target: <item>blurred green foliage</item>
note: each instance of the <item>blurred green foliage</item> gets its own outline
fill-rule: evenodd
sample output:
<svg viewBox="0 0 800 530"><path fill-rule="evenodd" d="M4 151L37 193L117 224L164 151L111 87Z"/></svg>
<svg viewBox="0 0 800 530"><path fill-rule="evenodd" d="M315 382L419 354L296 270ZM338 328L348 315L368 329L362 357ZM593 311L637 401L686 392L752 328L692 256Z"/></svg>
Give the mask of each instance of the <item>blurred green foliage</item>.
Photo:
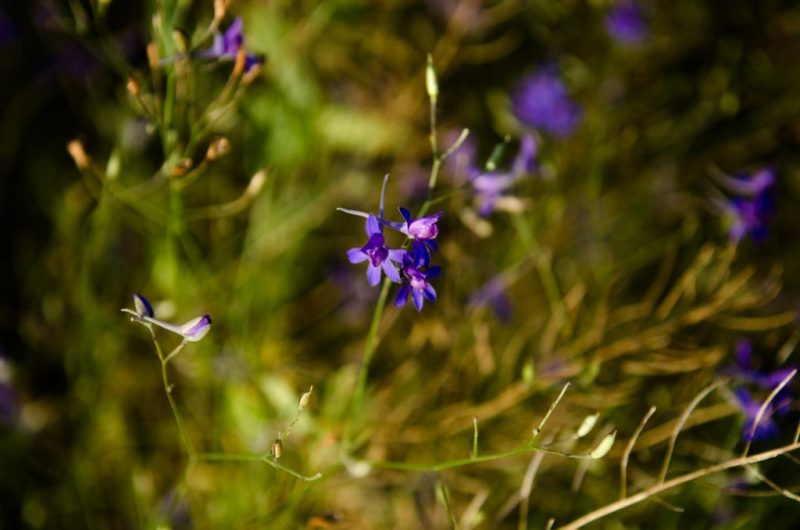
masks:
<svg viewBox="0 0 800 530"><path fill-rule="evenodd" d="M4 80L0 159L5 246L2 351L15 412L0 428L2 528L443 528L455 520L460 528L543 528L553 516L559 525L617 499L621 453L649 406L657 407L628 464L629 492L646 488L657 478L672 424L696 394L731 363L736 338L752 337L763 368L793 363L800 276L798 237L800 91L800 8L781 1L642 2L651 35L638 47L621 47L604 30L611 1L543 0L235 1L221 24L243 17L247 50L265 54L266 63L248 82L235 76L233 61L174 60L151 68L146 49L152 41L162 61L180 54L172 31L179 30L197 51L211 46L212 1L43 0L0 10L0 67ZM564 140L539 136L538 174L514 189L526 207L519 213L497 212L476 228L470 195L446 165L434 197L442 197L440 299L422 312L388 307L379 329L381 340L369 373L366 406L354 417L350 402L378 289L368 289L362 269L348 265L345 250L364 243L362 221L335 211L337 207L375 210L384 173L390 174L386 211L422 205L431 159L424 71L429 52L439 73L439 142L466 127L483 160L508 137L503 167L509 165L525 131L512 114L508 94L522 77L548 63L556 64L584 114L576 132ZM596 528L796 528L800 509L739 469L690 484L662 500L681 514L649 501L598 522ZM283 448L280 463L321 480L307 483L262 462L194 462L183 451L148 333L119 312L135 291L149 296L159 317L178 322L209 312L215 324L204 341L189 345L170 365L172 392L197 452L263 455L294 418L301 394L313 384L315 392ZM709 197L715 168L734 174L770 164L778 168L778 208L767 242L732 245ZM574 383L541 435L545 441L569 438L587 414L601 413L600 425L586 440L558 446L568 452L586 452L612 429L620 434L609 458L588 462L530 453L436 472L365 469L362 461L433 464L470 456L477 417L480 453L504 452L525 443L566 380ZM670 477L739 454L741 418L726 389L704 400L677 446ZM514 308L509 322L468 304L471 294L499 274ZM765 462L760 469L788 489L797 485L792 461ZM228 155L208 161L205 150L221 136L231 144ZM77 137L88 160L82 165L64 146ZM520 500L520 487L536 468L531 497ZM349 428L354 434L353 453L343 458L342 440ZM791 442L793 415L782 427L781 442ZM257 191L251 181L260 172L266 179ZM178 340L158 335L168 351ZM784 445L773 439L754 449Z"/></svg>

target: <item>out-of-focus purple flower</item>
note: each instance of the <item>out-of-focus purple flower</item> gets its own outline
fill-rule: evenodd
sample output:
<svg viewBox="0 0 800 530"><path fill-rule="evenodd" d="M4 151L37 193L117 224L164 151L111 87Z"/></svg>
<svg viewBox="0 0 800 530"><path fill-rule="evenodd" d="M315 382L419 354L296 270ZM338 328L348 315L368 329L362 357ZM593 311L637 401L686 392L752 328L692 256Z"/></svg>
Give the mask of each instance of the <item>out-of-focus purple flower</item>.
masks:
<svg viewBox="0 0 800 530"><path fill-rule="evenodd" d="M633 0L620 0L614 8L607 15L605 21L605 26L608 33L615 41L623 45L634 45L642 43L648 36L649 30L644 18L641 7Z"/></svg>
<svg viewBox="0 0 800 530"><path fill-rule="evenodd" d="M570 97L565 86L559 77L554 67L546 66L537 72L522 79L515 89L511 97L513 112L522 123L546 133L562 138L570 135L581 120L581 109Z"/></svg>
<svg viewBox="0 0 800 530"><path fill-rule="evenodd" d="M403 283L399 290L394 302L395 306L400 307L405 305L410 293L414 305L417 311L421 311L423 307L425 298L432 302L436 300L437 294L434 288L427 281L439 276L440 270L438 266L427 268L428 260L418 252L413 251L404 255L400 273Z"/></svg>
<svg viewBox="0 0 800 530"><path fill-rule="evenodd" d="M512 317L513 307L511 302L506 292L506 284L500 276L493 278L483 286L472 294L469 299L469 306L477 309L487 307L491 308L498 319L506 323Z"/></svg>
<svg viewBox="0 0 800 530"><path fill-rule="evenodd" d="M517 211L522 208L520 200L505 194L523 175L534 173L536 169L537 144L533 136L525 135L520 144L520 149L513 163L511 171L506 173L494 171L478 172L470 179L475 195L475 203L479 215L486 217L493 213L495 209L499 208L511 211Z"/></svg>
<svg viewBox="0 0 800 530"><path fill-rule="evenodd" d="M731 199L719 198L715 202L729 222L728 232L730 241L738 242L749 235L757 242L763 241L768 236L768 226L775 213L775 202L774 193L775 175L774 168L768 167L751 174L739 174L732 177L719 174L718 179L722 188L735 196Z"/></svg>
<svg viewBox="0 0 800 530"><path fill-rule="evenodd" d="M735 365L722 368L722 373L731 377L738 382L754 386L766 391L771 391L790 375L794 368L790 367L782 368L772 372L766 372L758 370L753 367L753 350L751 340L743 338L737 341L735 348ZM785 386L774 398L770 403L760 421L753 439L765 439L777 433L777 426L773 420L773 416L787 413L792 397L791 391ZM750 433L761 403L753 399L749 391L744 386L738 386L735 390L736 403L745 415L746 422L743 428L743 437L745 441L750 441Z"/></svg>
<svg viewBox="0 0 800 530"><path fill-rule="evenodd" d="M242 17L236 17L228 28L224 33L215 33L212 47L199 53L198 56L206 59L235 60L238 53L244 46L244 27ZM264 62L263 56L255 54L247 54L245 58L244 72L248 72L251 68Z"/></svg>
<svg viewBox="0 0 800 530"><path fill-rule="evenodd" d="M466 137L461 144L445 161L445 166L451 179L456 186L462 185L479 174L482 171L477 162L477 146L472 135ZM460 132L456 131L452 131L445 135L445 140L446 144L453 144L460 137Z"/></svg>
<svg viewBox="0 0 800 530"><path fill-rule="evenodd" d="M770 403L760 419L754 433L753 428L757 416L762 404L753 398L745 388L740 387L734 390L736 403L744 414L746 419L742 431L742 437L744 441L762 440L770 438L778 433L778 427L773 418L775 414L780 414L788 410L788 403Z"/></svg>
<svg viewBox="0 0 800 530"><path fill-rule="evenodd" d="M735 349L735 365L723 368L723 373L741 381L746 383L753 384L765 390L771 390L783 381L794 369L794 367L786 367L770 372L765 372L753 368L752 355L752 343L749 339L741 338L736 342ZM787 393L785 388L780 394Z"/></svg>
<svg viewBox="0 0 800 530"><path fill-rule="evenodd" d="M17 397L12 384L12 377L10 365L2 355L0 355L0 424L4 424L8 425L12 423L17 414L18 408Z"/></svg>
<svg viewBox="0 0 800 530"><path fill-rule="evenodd" d="M405 251L400 249L389 249L385 241L380 224L375 216L371 215L366 220L367 243L362 247L351 248L347 253L349 261L354 264L368 261L367 276L370 285L376 286L380 283L383 272L393 282L400 284L401 280L396 265L402 262Z"/></svg>

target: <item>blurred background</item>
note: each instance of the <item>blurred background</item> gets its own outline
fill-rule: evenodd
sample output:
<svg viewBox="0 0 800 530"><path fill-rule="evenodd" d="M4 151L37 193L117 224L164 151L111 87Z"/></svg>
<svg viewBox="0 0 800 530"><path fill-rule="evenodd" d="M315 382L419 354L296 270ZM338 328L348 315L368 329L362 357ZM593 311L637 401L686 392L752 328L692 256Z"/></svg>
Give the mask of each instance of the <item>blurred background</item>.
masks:
<svg viewBox="0 0 800 530"><path fill-rule="evenodd" d="M627 488L633 493L656 483L675 423L698 392L724 375L732 377L697 406L674 450L670 478L739 455L754 408L778 382L766 376L794 367L800 282L797 211L800 207L800 6L788 1L590 0L204 1L37 0L0 6L0 211L4 252L0 304L0 528L545 528L552 516L556 527L619 498L622 451L651 405L656 407L627 464ZM375 212L387 172L386 217L399 221L398 205L417 212L426 200L433 157L425 70L429 53L439 80L435 138L444 152L466 127L470 134L441 166L431 211L441 211L436 302L396 309L393 289L378 329L380 341L368 374L365 405L354 411L351 401L378 292L345 252L366 242L363 220L335 210L339 207ZM596 522L594 528L797 528L800 508L749 471L738 469L709 476ZM318 480L308 483L263 462L190 460L181 442L148 331L120 313L135 292L148 297L158 318L179 323L207 313L214 323L204 340L189 344L169 365L169 378L187 435L197 452L264 456L297 415L299 397L313 385L312 397L282 445L281 464ZM435 472L428 466L470 457L476 417L481 455L522 446L567 381L573 383L539 438L569 453L585 453L615 429L618 442L606 458L588 461L530 452ZM753 442L753 453L791 443L798 419L789 384ZM789 490L798 487L796 459L762 462L758 470ZM596 429L578 441L574 435L584 417L600 413ZM179 344L179 336L157 332L165 352ZM349 436L352 454L341 458Z"/></svg>

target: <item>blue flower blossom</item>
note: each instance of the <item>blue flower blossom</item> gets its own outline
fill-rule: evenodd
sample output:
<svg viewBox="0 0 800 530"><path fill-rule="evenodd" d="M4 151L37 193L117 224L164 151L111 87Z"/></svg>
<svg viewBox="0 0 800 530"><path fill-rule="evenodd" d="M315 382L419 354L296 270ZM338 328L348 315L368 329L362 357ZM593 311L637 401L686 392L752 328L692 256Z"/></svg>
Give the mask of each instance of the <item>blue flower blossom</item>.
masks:
<svg viewBox="0 0 800 530"><path fill-rule="evenodd" d="M739 174L732 177L723 174L717 177L723 190L735 196L731 199L717 198L715 202L727 220L729 239L733 242L739 242L747 236L758 242L765 240L768 234L768 227L775 213L775 200L774 195L775 173L773 168L768 167L751 174Z"/></svg>
<svg viewBox="0 0 800 530"><path fill-rule="evenodd" d="M554 67L548 66L525 78L518 84L511 97L513 113L524 124L549 134L563 138L569 136L581 120L581 109L570 97L565 86L559 77Z"/></svg>
<svg viewBox="0 0 800 530"><path fill-rule="evenodd" d="M199 57L207 59L230 60L235 60L240 51L244 48L244 27L242 17L236 17L228 28L224 33L216 33L211 47L199 53ZM255 54L246 54L245 59L244 71L247 72L256 65L261 65L264 61L263 56Z"/></svg>
<svg viewBox="0 0 800 530"><path fill-rule="evenodd" d="M366 231L369 239L363 247L348 250L347 255L350 262L354 264L368 261L367 274L368 281L372 286L376 286L380 283L383 272L393 282L400 283L401 279L395 263L400 264L406 251L399 249L389 249L386 244L380 224L375 216L371 215L366 220Z"/></svg>
<svg viewBox="0 0 800 530"><path fill-rule="evenodd" d="M722 372L738 382L756 387L766 391L771 391L781 383L795 369L789 366L770 372L761 371L754 368L752 359L753 355L752 342L747 339L739 339L735 347L735 365L723 368ZM752 439L766 439L777 433L778 429L773 417L785 414L788 410L792 396L788 387L784 387L767 407L760 421L757 429ZM746 421L742 431L744 441L750 441L753 424L761 406L761 402L755 400L745 386L738 386L734 391L736 404L745 415Z"/></svg>
<svg viewBox="0 0 800 530"><path fill-rule="evenodd" d="M417 311L421 311L424 305L424 300L426 299L432 302L437 299L437 293L431 284L427 281L438 276L440 272L440 267L427 267L428 262L426 258L418 252L409 252L404 255L400 273L403 283L398 292L394 304L398 307L404 307L410 294L414 305Z"/></svg>
<svg viewBox="0 0 800 530"><path fill-rule="evenodd" d="M628 46L640 44L648 37L649 31L648 27L644 19L641 7L634 0L620 0L617 4L608 14L605 19L605 26L608 33L615 41L622 45Z"/></svg>
<svg viewBox="0 0 800 530"><path fill-rule="evenodd" d="M767 407L759 422L755 432L753 432L753 426L759 411L761 407L761 403L753 399L749 392L744 387L740 387L734 390L736 403L745 415L745 422L742 428L742 437L744 441L764 440L769 438L778 434L778 428L773 418L776 411L771 404Z"/></svg>

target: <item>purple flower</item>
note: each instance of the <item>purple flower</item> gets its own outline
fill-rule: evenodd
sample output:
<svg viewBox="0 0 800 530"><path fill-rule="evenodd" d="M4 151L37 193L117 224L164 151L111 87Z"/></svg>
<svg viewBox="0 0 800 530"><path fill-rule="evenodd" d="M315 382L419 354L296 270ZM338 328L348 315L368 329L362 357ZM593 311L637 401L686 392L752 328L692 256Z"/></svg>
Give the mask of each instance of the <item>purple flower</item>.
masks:
<svg viewBox="0 0 800 530"><path fill-rule="evenodd" d="M532 173L536 170L537 143L532 135L525 135L521 142L519 152L514 162L510 173L492 172L477 173L470 181L475 193L475 201L478 213L484 217L489 216L498 206L505 210L518 211L521 207L521 202L516 198L505 194L522 176Z"/></svg>
<svg viewBox="0 0 800 530"><path fill-rule="evenodd" d="M719 209L723 212L729 223L728 232L730 241L738 242L749 235L757 242L763 241L768 236L768 226L775 214L775 202L774 195L775 173L773 168L768 167L751 174L739 174L732 177L725 175L718 176L721 187L730 193L735 195L732 199L718 198L716 202Z"/></svg>
<svg viewBox="0 0 800 530"><path fill-rule="evenodd" d="M754 400L750 394L745 388L740 387L734 390L735 396L735 401L744 414L746 419L742 431L742 436L744 441L762 440L770 438L778 433L778 427L773 418L776 413L779 414L785 413L788 409L788 400L776 403L770 403L761 417L754 433L752 430L757 416L762 404L758 401Z"/></svg>
<svg viewBox="0 0 800 530"><path fill-rule="evenodd" d="M381 282L382 272L393 282L400 283L401 279L394 262L400 264L406 251L399 249L389 249L386 244L380 224L375 216L371 215L366 220L367 243L362 248L352 248L346 252L349 260L354 265L368 260L367 275L368 281L372 286L376 286Z"/></svg>
<svg viewBox="0 0 800 530"><path fill-rule="evenodd" d="M639 44L647 38L649 32L647 25L644 20L641 8L634 0L621 0L607 15L605 21L605 26L608 33L614 40L623 45L634 45Z"/></svg>
<svg viewBox="0 0 800 530"><path fill-rule="evenodd" d="M558 137L568 137L578 124L581 118L581 108L571 100L564 85L557 74L553 66L548 66L525 78L518 84L511 97L513 112L522 123Z"/></svg>
<svg viewBox="0 0 800 530"><path fill-rule="evenodd" d="M12 384L12 375L10 365L0 353L0 424L11 424L16 416L18 409L17 397Z"/></svg>
<svg viewBox="0 0 800 530"><path fill-rule="evenodd" d="M734 365L723 368L722 372L740 382L755 386L766 391L771 391L778 385L794 370L790 366L771 372L760 371L752 367L753 350L751 341L743 338L738 340L735 347L735 357L736 361ZM782 415L788 411L791 398L791 391L785 386L768 406L752 439L765 439L777 433L777 426L772 418L775 414ZM739 386L734 391L737 404L745 415L746 422L743 428L743 437L745 441L751 441L750 433L761 403L753 399L746 388Z"/></svg>
<svg viewBox="0 0 800 530"><path fill-rule="evenodd" d="M509 298L506 292L506 285L502 277L496 276L489 281L483 286L472 294L469 299L469 306L475 308L479 308L490 307L498 319L505 322L511 319L513 311L513 307Z"/></svg>
<svg viewBox="0 0 800 530"><path fill-rule="evenodd" d="M399 210L406 223L400 225L399 230L409 238L413 240L412 245L412 252L424 260L426 266L430 259L430 251L437 251L437 246L434 240L438 236L439 230L437 223L443 212L438 212L432 215L415 219L412 218L410 213L406 208L400 207ZM396 226L392 223L390 226Z"/></svg>
<svg viewBox="0 0 800 530"><path fill-rule="evenodd" d="M435 267L427 268L428 259L419 252L413 252L404 254L400 274L402 281L402 285L399 290L394 303L396 307L401 307L405 305L410 294L413 300L414 305L417 311L421 311L423 307L425 298L432 302L436 300L437 294L434 288L427 281L438 276L440 272L440 267Z"/></svg>
<svg viewBox="0 0 800 530"><path fill-rule="evenodd" d="M734 366L727 366L722 372L743 382L755 385L766 390L771 390L779 384L793 371L794 367L785 367L772 372L763 372L752 367L752 344L749 339L743 338L737 341L735 348L735 354L736 362ZM780 394L787 393L785 388Z"/></svg>
<svg viewBox="0 0 800 530"><path fill-rule="evenodd" d="M224 33L215 33L212 47L197 54L199 57L208 59L231 60L235 60L240 50L244 48L244 27L241 17L236 17L228 28ZM246 54L245 61L244 71L247 72L254 66L262 64L264 60L262 56L254 54Z"/></svg>

